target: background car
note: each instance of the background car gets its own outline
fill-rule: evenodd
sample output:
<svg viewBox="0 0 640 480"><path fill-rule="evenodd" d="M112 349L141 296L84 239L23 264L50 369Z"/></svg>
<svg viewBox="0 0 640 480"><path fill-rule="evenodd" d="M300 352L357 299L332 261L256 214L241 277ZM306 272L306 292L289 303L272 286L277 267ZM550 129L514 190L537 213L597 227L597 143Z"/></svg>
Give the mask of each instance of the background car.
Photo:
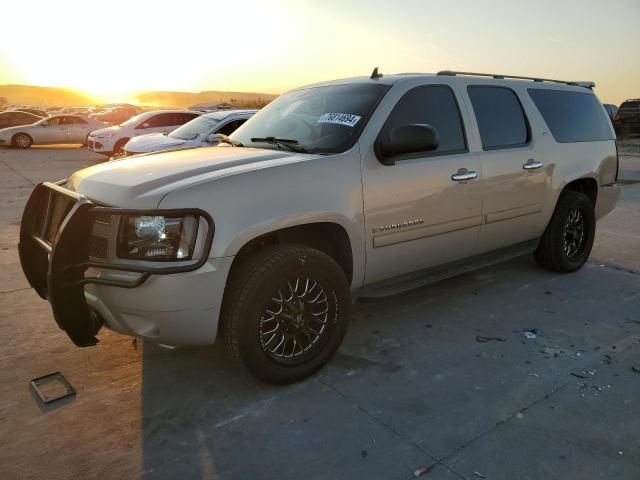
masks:
<svg viewBox="0 0 640 480"><path fill-rule="evenodd" d="M104 126L104 124L92 119L75 115L58 115L42 119L33 124L1 129L0 132L0 145L9 145L18 148L28 148L32 145L65 144L85 144L88 136L90 132Z"/></svg>
<svg viewBox="0 0 640 480"><path fill-rule="evenodd" d="M123 147L125 155L158 151L204 147L217 145L219 141L217 134L229 135L258 111L256 110L234 110L214 112L202 115L190 121L168 134L158 133L143 135L133 138Z"/></svg>
<svg viewBox="0 0 640 480"><path fill-rule="evenodd" d="M50 114L43 110L34 108L18 108L14 110L16 111L30 113L37 116L41 118L45 118L49 116L49 115Z"/></svg>
<svg viewBox="0 0 640 480"><path fill-rule="evenodd" d="M3 128L32 124L42 119L42 117L30 113L19 111L5 111L0 113L0 129L5 129Z"/></svg>
<svg viewBox="0 0 640 480"><path fill-rule="evenodd" d="M95 152L110 156L114 154L121 153L126 143L133 137L150 133L169 133L188 122L201 115L201 112L195 112L187 110L157 110L143 113L131 118L125 122L119 125L94 131L89 136L87 144L89 148Z"/></svg>
<svg viewBox="0 0 640 480"><path fill-rule="evenodd" d="M139 110L133 107L113 107L115 108L110 108L103 112L99 113L91 114L90 118L112 125L119 125L140 113Z"/></svg>
<svg viewBox="0 0 640 480"><path fill-rule="evenodd" d="M621 104L613 119L614 128L617 136L621 138L640 135L640 98L626 100L626 101Z"/></svg>

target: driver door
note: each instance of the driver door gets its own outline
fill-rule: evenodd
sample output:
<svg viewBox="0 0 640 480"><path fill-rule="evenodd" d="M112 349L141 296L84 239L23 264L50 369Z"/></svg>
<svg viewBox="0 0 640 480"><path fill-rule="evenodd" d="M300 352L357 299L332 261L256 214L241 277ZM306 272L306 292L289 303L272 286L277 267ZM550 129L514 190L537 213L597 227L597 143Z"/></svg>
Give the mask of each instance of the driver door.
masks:
<svg viewBox="0 0 640 480"><path fill-rule="evenodd" d="M416 87L405 93L395 105L380 132L382 137L395 127L408 124L427 124L433 126L439 134L439 147L434 151L398 155L391 158L396 164L383 166L372 147L363 160L364 205L367 267L365 281L368 284L458 260L472 255L477 241L482 221L482 192L480 160L468 151L463 120L454 91L448 85L427 85Z"/></svg>

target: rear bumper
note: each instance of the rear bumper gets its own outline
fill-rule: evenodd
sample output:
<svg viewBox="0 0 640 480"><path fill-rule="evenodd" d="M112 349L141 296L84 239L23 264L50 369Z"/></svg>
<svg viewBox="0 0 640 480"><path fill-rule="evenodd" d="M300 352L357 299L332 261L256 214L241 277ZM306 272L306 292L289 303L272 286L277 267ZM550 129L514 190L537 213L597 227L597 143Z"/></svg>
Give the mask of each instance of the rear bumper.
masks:
<svg viewBox="0 0 640 480"><path fill-rule="evenodd" d="M19 250L21 265L28 281L41 297L49 301L57 324L77 346L92 346L98 342L96 335L104 321L115 330L156 340L162 343L208 343L214 341L220 305L230 261L208 259L214 231L213 221L208 213L195 209L139 211L104 207L96 205L84 197L55 184L43 183L35 188L26 205L21 224ZM200 216L209 227L203 230L202 245L198 259L164 262L113 260L101 259L91 254L92 233L97 221L105 216L116 217L126 215L164 215L188 214ZM191 322L192 327L186 334L181 332L180 320ZM211 327L195 334L198 326ZM205 318L210 318L210 325L204 325Z"/></svg>
<svg viewBox="0 0 640 480"><path fill-rule="evenodd" d="M598 191L595 209L595 215L598 220L609 213L614 209L620 195L620 186L617 184L601 185Z"/></svg>

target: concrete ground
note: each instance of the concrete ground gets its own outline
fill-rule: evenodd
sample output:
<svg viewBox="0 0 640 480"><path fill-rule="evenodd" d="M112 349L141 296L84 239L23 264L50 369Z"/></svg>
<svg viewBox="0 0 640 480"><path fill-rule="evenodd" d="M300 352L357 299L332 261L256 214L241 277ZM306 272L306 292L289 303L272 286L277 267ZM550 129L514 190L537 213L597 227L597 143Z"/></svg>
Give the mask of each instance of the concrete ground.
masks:
<svg viewBox="0 0 640 480"><path fill-rule="evenodd" d="M293 386L275 387L259 383L231 363L220 348L186 348L169 351L102 330L97 348L76 349L54 323L48 304L29 289L19 267L16 247L20 212L35 182L62 178L79 168L102 159L80 148L36 148L26 151L0 149L0 479L200 479L410 479L418 467L431 467L424 479L577 479L640 479L640 375L631 368L640 368L640 184L626 183L619 207L599 224L591 261L576 274L562 275L542 271L528 256L385 300L356 304L349 332L335 359L314 377ZM49 408L40 407L29 388L29 379L60 370L78 391L74 399ZM640 156L622 159L621 174L640 169ZM499 337L505 341L478 342L476 336ZM526 338L524 331L535 331L536 338Z"/></svg>

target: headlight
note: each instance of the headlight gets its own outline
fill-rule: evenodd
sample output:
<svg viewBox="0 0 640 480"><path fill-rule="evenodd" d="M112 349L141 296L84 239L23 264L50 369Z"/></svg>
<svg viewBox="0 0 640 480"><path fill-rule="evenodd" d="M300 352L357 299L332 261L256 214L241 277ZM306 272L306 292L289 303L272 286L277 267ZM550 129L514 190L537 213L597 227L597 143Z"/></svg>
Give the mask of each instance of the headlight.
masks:
<svg viewBox="0 0 640 480"><path fill-rule="evenodd" d="M194 215L176 216L146 216L124 216L121 221L117 254L121 258L141 260L166 261L175 261L190 260L193 254L198 230L199 217Z"/></svg>
<svg viewBox="0 0 640 480"><path fill-rule="evenodd" d="M103 134L99 134L95 135L95 138L99 139L110 138L115 134L112 133L101 133Z"/></svg>

